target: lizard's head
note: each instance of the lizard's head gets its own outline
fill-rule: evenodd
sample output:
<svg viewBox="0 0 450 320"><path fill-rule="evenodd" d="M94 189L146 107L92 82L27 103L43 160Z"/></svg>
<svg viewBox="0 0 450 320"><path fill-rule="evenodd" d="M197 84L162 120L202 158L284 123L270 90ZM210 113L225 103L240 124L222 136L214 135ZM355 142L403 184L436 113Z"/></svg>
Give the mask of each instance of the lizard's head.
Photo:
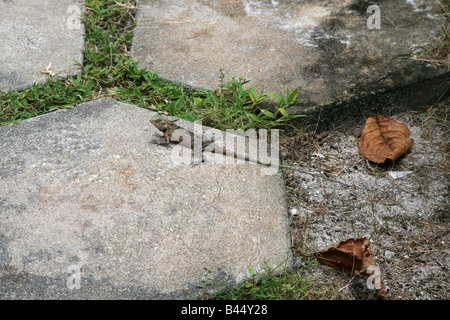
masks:
<svg viewBox="0 0 450 320"><path fill-rule="evenodd" d="M150 121L152 124L159 123L164 119L158 114L154 114L151 118Z"/></svg>
<svg viewBox="0 0 450 320"><path fill-rule="evenodd" d="M157 128L162 131L168 130L167 129L167 120L163 118L158 114L156 114L151 117L150 122Z"/></svg>
<svg viewBox="0 0 450 320"><path fill-rule="evenodd" d="M173 123L173 122L168 119L162 117L158 114L154 114L150 120L150 121L157 129L163 132L166 139L170 139L173 131L178 127Z"/></svg>

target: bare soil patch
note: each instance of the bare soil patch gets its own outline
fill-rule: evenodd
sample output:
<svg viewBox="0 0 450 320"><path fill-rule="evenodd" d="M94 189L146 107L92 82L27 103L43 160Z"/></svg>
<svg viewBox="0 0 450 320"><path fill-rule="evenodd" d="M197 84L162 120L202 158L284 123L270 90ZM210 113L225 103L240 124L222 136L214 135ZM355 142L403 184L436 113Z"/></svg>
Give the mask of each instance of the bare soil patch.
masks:
<svg viewBox="0 0 450 320"><path fill-rule="evenodd" d="M388 299L450 299L449 271L450 257L448 245L450 241L449 214L449 134L450 127L448 115L450 100L430 106L424 111L410 111L388 116L397 121L405 124L409 127L414 144L412 152L392 163L379 165L370 162L361 156L358 149L359 135L365 119L361 120L361 127L343 128L318 134L309 133L297 136L288 141L284 147L285 165L293 166L285 171L286 185L291 211L292 246L297 266L301 266L304 259L319 250L346 239L368 237L384 282ZM332 297L342 299L372 299L374 291L367 289L366 282L367 278L356 274L350 275L343 271L336 271L324 265L314 269L314 278L328 284Z"/></svg>

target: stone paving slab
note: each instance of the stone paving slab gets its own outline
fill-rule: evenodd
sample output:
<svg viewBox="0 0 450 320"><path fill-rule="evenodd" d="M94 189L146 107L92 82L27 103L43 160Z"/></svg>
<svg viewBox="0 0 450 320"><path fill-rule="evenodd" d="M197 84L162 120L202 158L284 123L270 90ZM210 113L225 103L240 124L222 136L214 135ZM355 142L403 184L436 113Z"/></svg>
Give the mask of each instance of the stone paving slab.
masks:
<svg viewBox="0 0 450 320"><path fill-rule="evenodd" d="M154 112L108 99L102 99L0 127L0 299L174 299L193 298L202 291L196 287L206 275L205 268L211 270L209 281L234 283L248 277L248 267L258 269L264 261L277 265L289 260L290 247L287 212L283 179L277 175L261 175L261 165L220 165L208 162L193 166L172 163L171 149L150 143L151 137L157 130L148 122ZM80 289L69 290L68 285L75 286L80 278Z"/></svg>
<svg viewBox="0 0 450 320"><path fill-rule="evenodd" d="M10 90L21 90L32 86L34 82L43 83L49 75L40 72L51 64L50 70L57 73L57 76L64 76L68 74L76 74L80 71L75 62L83 62L82 52L84 44L84 27L79 21L79 15L84 7L84 1L68 0L1 0L0 7L0 90L5 91Z"/></svg>
<svg viewBox="0 0 450 320"><path fill-rule="evenodd" d="M375 20L370 20L370 30L366 24L375 11L367 12L370 3L356 0L332 1L324 0L318 1L300 0L296 1L202 0L141 0L137 17L138 23L135 31L131 53L139 62L139 66L152 69L165 79L184 83L192 87L214 89L219 82L220 69L224 69L226 81L231 77L248 79L259 91L285 93L287 88L292 89L299 87L298 97L304 99L309 106L324 106L352 98L358 98L369 93L404 86L447 73L446 68L438 68L426 62L401 60L397 58L410 54L411 50L431 39L443 23L433 12L434 0L386 0L376 1L380 15L380 29L376 29Z"/></svg>

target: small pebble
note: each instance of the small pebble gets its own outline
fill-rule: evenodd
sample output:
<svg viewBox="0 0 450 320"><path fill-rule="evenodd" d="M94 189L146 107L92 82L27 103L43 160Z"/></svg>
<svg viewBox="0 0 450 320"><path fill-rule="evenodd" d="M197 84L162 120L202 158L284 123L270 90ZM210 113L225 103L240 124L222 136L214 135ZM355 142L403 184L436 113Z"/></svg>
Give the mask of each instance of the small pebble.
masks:
<svg viewBox="0 0 450 320"><path fill-rule="evenodd" d="M387 250L386 250L384 254L385 258L388 260L390 260L395 254L394 252Z"/></svg>

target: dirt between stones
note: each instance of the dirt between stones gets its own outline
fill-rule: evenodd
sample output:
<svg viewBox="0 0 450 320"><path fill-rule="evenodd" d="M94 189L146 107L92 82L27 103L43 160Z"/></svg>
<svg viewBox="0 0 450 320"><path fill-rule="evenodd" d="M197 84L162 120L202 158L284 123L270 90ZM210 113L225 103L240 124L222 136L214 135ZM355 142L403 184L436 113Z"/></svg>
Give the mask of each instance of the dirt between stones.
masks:
<svg viewBox="0 0 450 320"><path fill-rule="evenodd" d="M384 282L388 299L450 299L450 256L448 246L450 241L449 214L449 164L448 160L449 142L448 134L450 130L448 115L450 108L450 98L444 102L430 106L424 111L411 111L389 116L396 121L406 124L411 131L411 138L415 140L412 152L391 164L377 165L369 162L360 155L358 147L359 134L365 119L361 120L361 128L344 128L321 134L309 134L294 138L284 145L286 164L293 166L285 172L287 191L291 209L290 213L291 229L295 266L301 266L308 255L333 244L350 238L368 237ZM321 265L313 270L313 277L327 284L331 299L371 299L375 291L367 289L367 278L360 275L352 275Z"/></svg>

